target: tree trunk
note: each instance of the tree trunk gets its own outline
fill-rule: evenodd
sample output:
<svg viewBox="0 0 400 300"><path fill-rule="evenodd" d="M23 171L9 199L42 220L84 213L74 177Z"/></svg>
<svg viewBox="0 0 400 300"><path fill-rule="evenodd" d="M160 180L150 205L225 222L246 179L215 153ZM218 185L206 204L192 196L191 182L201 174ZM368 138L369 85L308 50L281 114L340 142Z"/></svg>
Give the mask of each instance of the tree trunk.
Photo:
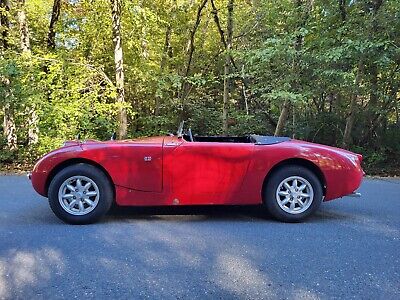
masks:
<svg viewBox="0 0 400 300"><path fill-rule="evenodd" d="M54 0L50 23L49 26L47 43L47 47L50 49L55 49L55 25L57 22L59 18L61 9L61 0Z"/></svg>
<svg viewBox="0 0 400 300"><path fill-rule="evenodd" d="M244 69L244 65L242 65L242 71L241 69L242 78L241 89L242 93L242 97L244 101L245 111L246 111L246 115L250 115L249 114L248 97L247 96L246 85L244 81L245 75Z"/></svg>
<svg viewBox="0 0 400 300"><path fill-rule="evenodd" d="M4 108L4 119L3 130L7 141L7 145L10 150L14 150L17 149L17 141L16 128L14 120L14 113L13 109L9 103L7 103Z"/></svg>
<svg viewBox="0 0 400 300"><path fill-rule="evenodd" d="M112 16L112 29L114 48L115 73L117 94L116 101L117 103L121 104L118 114L118 137L121 139L126 137L127 131L127 114L125 106L124 108L125 103L124 82L123 55L121 35L121 0L111 0Z"/></svg>
<svg viewBox="0 0 400 300"><path fill-rule="evenodd" d="M369 68L370 82L370 87L369 100L366 106L366 110L365 123L363 131L363 140L368 141L371 133L371 129L375 127L374 120L376 120L378 113L377 114L378 108L378 72L376 64L372 62Z"/></svg>
<svg viewBox="0 0 400 300"><path fill-rule="evenodd" d="M181 120L185 120L186 116L185 98L189 95L190 91L189 85L186 80L189 75L193 58L194 50L195 50L195 46L194 42L196 33L201 21L202 12L206 5L209 0L202 0L198 8L196 16L196 20L193 27L190 31L190 33L186 49L187 58L187 62L184 66L181 72L181 75L183 78L182 86L178 93L178 97L181 101L182 109L179 118Z"/></svg>
<svg viewBox="0 0 400 300"><path fill-rule="evenodd" d="M342 22L345 22L346 20L347 15L346 8L346 0L338 0L339 9Z"/></svg>
<svg viewBox="0 0 400 300"><path fill-rule="evenodd" d="M31 52L29 31L28 22L26 17L25 6L25 0L19 0L18 4L17 19L19 24L20 38L20 47L22 52L29 56ZM28 145L32 145L38 143L38 135L39 131L38 124L38 117L35 109L35 105L28 103L27 114L28 122L27 120L28 126Z"/></svg>
<svg viewBox="0 0 400 300"><path fill-rule="evenodd" d="M282 135L284 127L285 127L286 121L288 117L289 113L290 106L290 102L289 100L285 100L282 107L278 122L276 126L275 132L274 135L277 136Z"/></svg>
<svg viewBox="0 0 400 300"><path fill-rule="evenodd" d="M230 81L229 77L230 73L230 51L232 46L233 26L233 18L234 0L229 0L227 8L228 9L227 22L227 27L226 50L225 58L224 73L224 80L223 103L223 111L222 115L223 123L223 131L225 135L227 135L228 127L227 117L228 113L228 105L230 89Z"/></svg>
<svg viewBox="0 0 400 300"><path fill-rule="evenodd" d="M190 34L186 50L188 58L185 69L184 74L186 78L189 74L193 57L193 55L195 48L194 41L195 35L201 20L202 12L208 0L203 0L198 8L196 18L195 24L190 32Z"/></svg>
<svg viewBox="0 0 400 300"><path fill-rule="evenodd" d="M4 106L3 132L7 142L7 147L12 150L17 149L17 141L16 128L14 120L14 113L13 109L12 104L9 99L11 95L11 93L9 89L10 81L7 77L0 78L5 87L5 98L6 102ZM0 9L1 17L0 15L1 35L1 46L3 51L8 49L9 46L8 39L10 25L8 17L8 13L10 10L10 2L7 0L0 0Z"/></svg>
<svg viewBox="0 0 400 300"><path fill-rule="evenodd" d="M228 113L228 109L229 91L229 80L228 75L229 77L229 60L228 55L226 55L224 67L224 72L223 93L223 104L222 115L223 131L224 135L227 135L228 129L227 117Z"/></svg>
<svg viewBox="0 0 400 300"><path fill-rule="evenodd" d="M23 53L27 52L28 54L30 51L30 42L28 25L25 10L25 0L19 0L18 4L17 19L19 24L20 38L20 47Z"/></svg>
<svg viewBox="0 0 400 300"><path fill-rule="evenodd" d="M240 89L241 87L242 102L243 102L241 106L245 108L247 116L249 113L248 105L247 92L247 88L248 84L245 79L244 72L244 64L242 67L241 72L239 69L235 62L235 61L232 55L228 52L230 63L231 65L237 73L241 73L241 84ZM213 18L218 30L220 37L220 39L224 47L225 51L227 51L227 41L225 37L225 34L222 28L221 23L219 19L218 12L218 10L213 0L211 0ZM233 39L233 36L230 38Z"/></svg>
<svg viewBox="0 0 400 300"><path fill-rule="evenodd" d="M296 106L292 105L292 129L293 127L292 132L292 138L295 139L296 135L296 121L297 123L296 116L296 112L295 107Z"/></svg>
<svg viewBox="0 0 400 300"><path fill-rule="evenodd" d="M347 148L350 144L352 140L351 136L355 118L357 101L359 97L359 87L361 79L361 76L363 72L363 63L361 59L358 64L357 71L357 72L354 83L355 89L352 95L350 104L349 113L348 117L347 117L345 129L343 138L343 142L342 146L343 148Z"/></svg>
<svg viewBox="0 0 400 300"><path fill-rule="evenodd" d="M185 68L184 75L186 78L189 74L193 57L193 55L195 48L194 41L195 35L200 24L203 9L204 9L206 4L208 0L203 0L198 8L196 18L195 24L190 32L190 34L186 49L188 59Z"/></svg>

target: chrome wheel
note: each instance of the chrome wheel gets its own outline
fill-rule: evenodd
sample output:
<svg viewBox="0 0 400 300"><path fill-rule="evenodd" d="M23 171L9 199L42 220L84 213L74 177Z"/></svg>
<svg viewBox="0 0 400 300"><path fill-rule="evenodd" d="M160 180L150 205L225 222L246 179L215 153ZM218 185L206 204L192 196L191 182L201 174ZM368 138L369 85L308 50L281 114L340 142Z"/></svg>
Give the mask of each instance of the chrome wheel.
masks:
<svg viewBox="0 0 400 300"><path fill-rule="evenodd" d="M292 176L284 179L278 186L276 193L276 198L277 202L281 209L288 213L293 214L299 214L307 210L311 205L313 201L314 196L314 192L312 186L309 181L302 177L298 176Z"/></svg>
<svg viewBox="0 0 400 300"><path fill-rule="evenodd" d="M70 214L75 215L85 215L89 213L95 209L99 201L99 195L100 197L99 189L95 182L91 179L87 177L83 176L74 176L65 180L59 189L58 195L58 199L61 206L64 210Z"/></svg>

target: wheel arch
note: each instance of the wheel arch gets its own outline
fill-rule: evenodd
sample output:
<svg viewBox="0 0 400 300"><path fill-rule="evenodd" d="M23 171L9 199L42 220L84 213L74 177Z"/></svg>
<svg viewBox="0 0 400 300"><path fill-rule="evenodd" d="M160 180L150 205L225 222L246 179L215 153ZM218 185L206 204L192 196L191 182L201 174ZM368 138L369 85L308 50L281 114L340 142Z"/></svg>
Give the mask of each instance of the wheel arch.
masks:
<svg viewBox="0 0 400 300"><path fill-rule="evenodd" d="M48 192L49 186L52 180L56 174L64 168L68 167L69 166L81 163L83 163L91 165L101 170L106 176L110 182L112 186L114 196L115 198L116 193L115 189L115 185L110 175L106 169L98 163L89 159L83 158L71 158L73 159L68 159L60 163L53 168L50 172L46 180L45 186L45 190L46 196L48 196Z"/></svg>
<svg viewBox="0 0 400 300"><path fill-rule="evenodd" d="M263 198L265 188L272 174L284 166L293 165L301 166L306 168L313 172L318 178L322 184L323 192L324 197L326 194L326 179L321 169L314 163L313 162L303 158L289 158L291 159L286 159L276 164L269 170L264 179L263 185L262 188L261 195Z"/></svg>

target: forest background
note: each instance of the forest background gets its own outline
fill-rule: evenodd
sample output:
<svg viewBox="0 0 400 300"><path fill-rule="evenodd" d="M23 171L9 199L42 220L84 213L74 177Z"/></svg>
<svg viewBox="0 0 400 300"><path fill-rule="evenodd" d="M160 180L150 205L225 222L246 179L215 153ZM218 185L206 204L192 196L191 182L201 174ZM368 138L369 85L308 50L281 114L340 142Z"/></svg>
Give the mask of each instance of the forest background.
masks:
<svg viewBox="0 0 400 300"><path fill-rule="evenodd" d="M346 148L364 155L364 167L369 174L400 175L400 1L368 0L56 0L0 0L0 117L3 121L0 142L0 170L29 169L38 157L80 134L82 138L109 139L114 130L122 138L157 135L175 132L180 121L185 119L195 134L221 135L266 134L283 135L314 142Z"/></svg>

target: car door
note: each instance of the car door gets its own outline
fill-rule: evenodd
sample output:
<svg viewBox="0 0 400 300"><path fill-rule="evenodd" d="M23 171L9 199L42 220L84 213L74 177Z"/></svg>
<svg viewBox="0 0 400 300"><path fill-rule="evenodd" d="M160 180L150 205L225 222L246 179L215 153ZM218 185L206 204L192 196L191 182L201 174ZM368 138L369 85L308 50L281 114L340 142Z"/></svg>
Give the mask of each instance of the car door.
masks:
<svg viewBox="0 0 400 300"><path fill-rule="evenodd" d="M141 191L154 192L162 192L162 143L145 143L141 144L139 143L132 147L132 152L129 158L130 160L128 163L130 167L129 175L126 177L129 182L129 186L133 189Z"/></svg>
<svg viewBox="0 0 400 300"><path fill-rule="evenodd" d="M118 141L102 145L103 148L98 149L96 153L92 151L93 155L97 156L97 161L106 169L111 176L114 184L126 188L133 190L147 192L162 192L162 173L163 157L162 153L163 141L164 137L156 138L146 138L129 141Z"/></svg>
<svg viewBox="0 0 400 300"><path fill-rule="evenodd" d="M188 142L180 139L180 141L168 142L164 144L164 174L165 182L169 182L171 186L170 192L168 197L172 204L182 204L186 205L201 204L231 204L235 202L235 193L240 190L245 175L247 171L254 147L254 144L248 143L229 143L207 142Z"/></svg>

